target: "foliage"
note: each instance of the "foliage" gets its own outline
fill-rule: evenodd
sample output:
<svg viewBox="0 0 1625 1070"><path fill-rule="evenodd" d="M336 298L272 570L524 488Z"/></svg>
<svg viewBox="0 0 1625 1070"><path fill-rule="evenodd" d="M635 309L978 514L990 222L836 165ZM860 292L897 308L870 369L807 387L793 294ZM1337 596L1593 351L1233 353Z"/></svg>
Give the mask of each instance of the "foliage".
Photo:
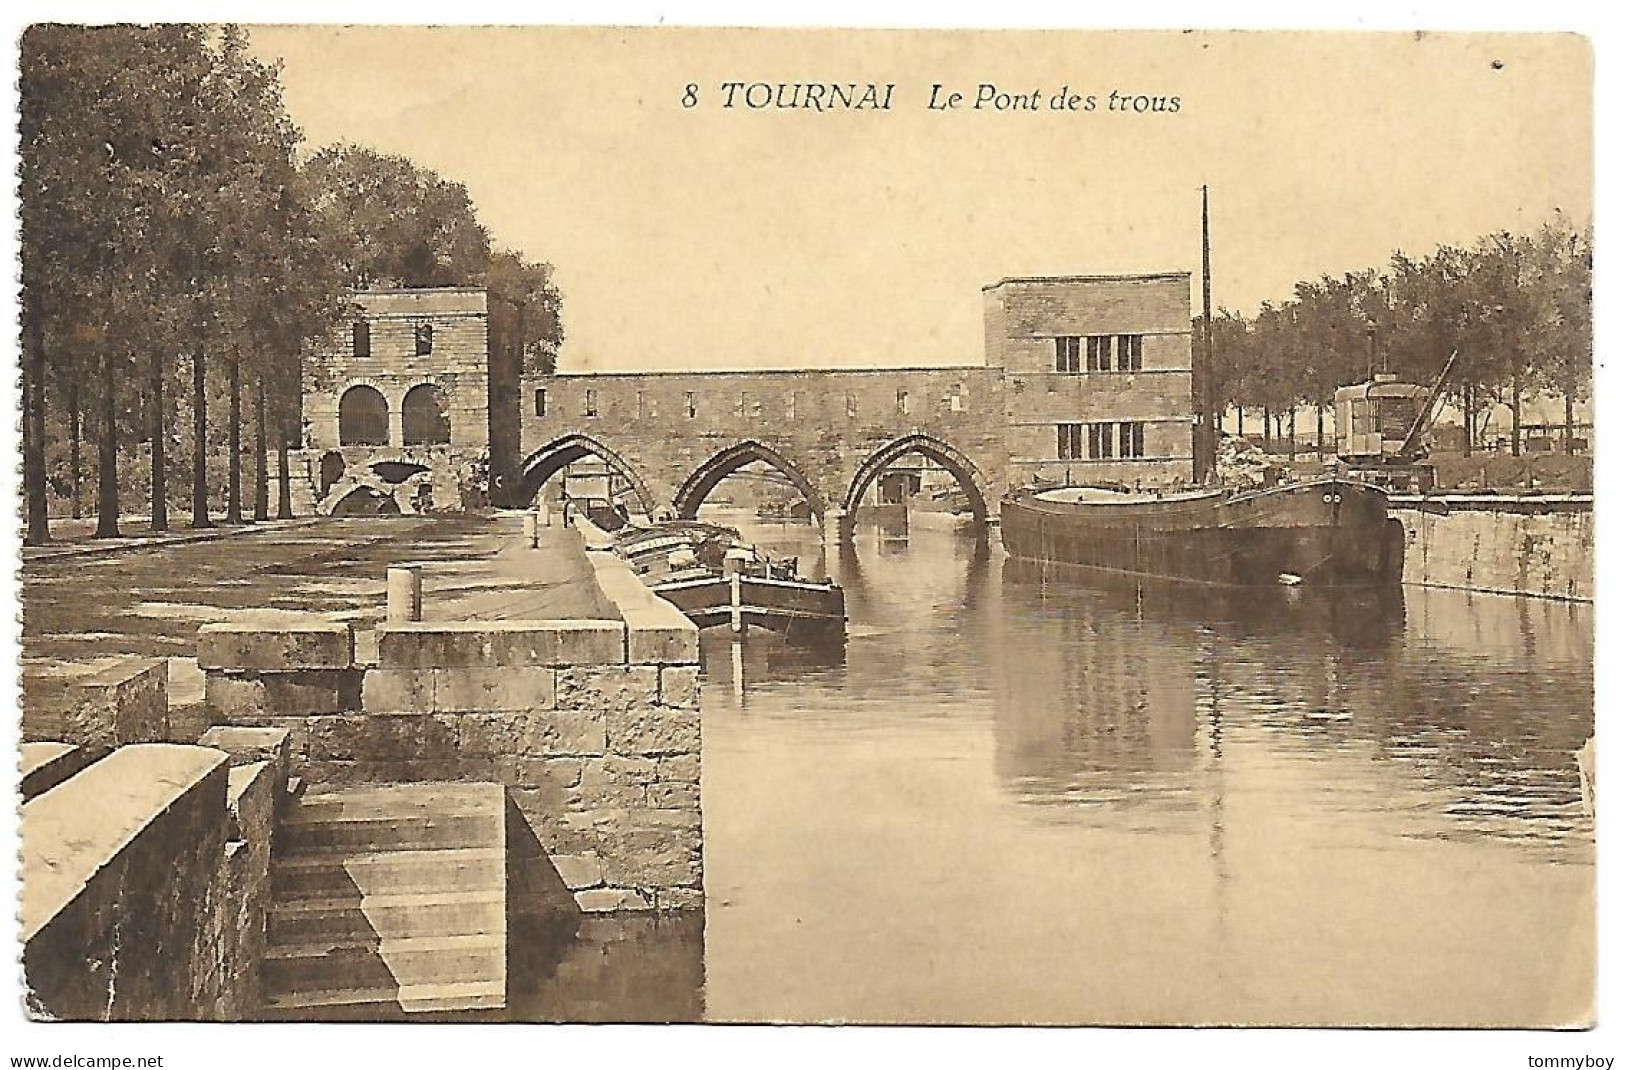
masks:
<svg viewBox="0 0 1625 1070"><path fill-rule="evenodd" d="M1214 373L1219 404L1274 410L1329 405L1336 387L1362 381L1384 367L1406 380L1429 385L1455 349L1461 354L1445 392L1459 407L1477 416L1492 403L1510 404L1539 388L1576 400L1589 396L1591 381L1592 237L1559 215L1528 236L1504 232L1484 237L1470 247L1442 246L1423 259L1395 252L1386 266L1299 282L1290 300L1264 304L1252 318L1221 310L1214 318Z"/></svg>
<svg viewBox="0 0 1625 1070"><path fill-rule="evenodd" d="M493 328L536 369L549 368L562 335L551 266L493 250L465 188L403 158L352 146L331 146L300 162L301 133L285 111L279 67L253 58L242 28L187 25L90 27L41 24L27 29L21 46L19 126L26 438L24 477L32 542L48 537L45 522L52 493L68 484L68 403L75 405L82 426L81 475L98 481L99 534L114 534L120 499L131 502L137 453L147 456L153 484L176 486L166 456L183 448L207 488L214 457L237 429L223 419L231 404L264 390L273 443L296 434L301 388L327 334L352 313L347 293L357 287L489 284L520 304L493 314ZM208 418L203 441L192 441L190 418L195 410ZM226 369L240 370L239 396L233 400ZM191 390L194 366L206 369L202 393ZM155 457L150 444L158 428L166 449ZM228 483L238 487L241 467L233 457ZM240 423L254 421L251 401L242 404Z"/></svg>

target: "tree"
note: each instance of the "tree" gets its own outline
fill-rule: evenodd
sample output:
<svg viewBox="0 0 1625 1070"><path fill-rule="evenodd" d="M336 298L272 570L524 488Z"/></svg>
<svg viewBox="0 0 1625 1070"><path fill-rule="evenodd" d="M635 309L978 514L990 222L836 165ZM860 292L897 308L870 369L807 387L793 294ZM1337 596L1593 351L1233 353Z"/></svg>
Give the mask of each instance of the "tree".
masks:
<svg viewBox="0 0 1625 1070"><path fill-rule="evenodd" d="M320 150L303 166L314 206L342 259L343 274L354 288L466 285L483 278L491 260L490 236L475 216L466 188L413 164L409 159L351 145L334 145Z"/></svg>

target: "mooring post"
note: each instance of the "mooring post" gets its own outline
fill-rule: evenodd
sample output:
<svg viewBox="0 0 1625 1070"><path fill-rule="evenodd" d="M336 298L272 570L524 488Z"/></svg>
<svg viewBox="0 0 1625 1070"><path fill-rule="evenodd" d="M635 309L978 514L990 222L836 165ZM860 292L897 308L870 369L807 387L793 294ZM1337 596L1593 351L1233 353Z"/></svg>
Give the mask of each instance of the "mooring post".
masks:
<svg viewBox="0 0 1625 1070"><path fill-rule="evenodd" d="M736 568L729 576L730 584L730 629L736 635L744 633L744 623L742 617L742 593L741 574Z"/></svg>
<svg viewBox="0 0 1625 1070"><path fill-rule="evenodd" d="M535 513L527 512L523 517L524 538L526 546L530 549L537 549L539 545L538 519Z"/></svg>
<svg viewBox="0 0 1625 1070"><path fill-rule="evenodd" d="M386 618L389 623L403 623L422 621L422 590L421 569L416 566L397 566L388 568L386 572Z"/></svg>
<svg viewBox="0 0 1625 1070"><path fill-rule="evenodd" d="M552 527L552 514L551 507L546 495L543 493L538 495L535 511L540 527Z"/></svg>

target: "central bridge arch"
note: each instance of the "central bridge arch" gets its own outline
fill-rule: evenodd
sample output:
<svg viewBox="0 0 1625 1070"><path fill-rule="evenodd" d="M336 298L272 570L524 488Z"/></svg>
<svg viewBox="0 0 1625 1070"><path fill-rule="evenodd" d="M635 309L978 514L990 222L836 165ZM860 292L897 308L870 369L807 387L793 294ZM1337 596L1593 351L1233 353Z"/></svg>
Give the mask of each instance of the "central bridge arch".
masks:
<svg viewBox="0 0 1625 1070"><path fill-rule="evenodd" d="M675 513L679 518L694 519L707 496L725 479L747 465L757 462L765 463L789 479L806 500L815 518L822 518L826 510L825 498L799 466L774 449L756 440L747 440L721 450L694 470L679 489L674 500Z"/></svg>
<svg viewBox="0 0 1625 1070"><path fill-rule="evenodd" d="M511 500L519 506L530 503L546 482L568 465L592 456L602 461L631 486L644 513L652 517L657 515L660 505L639 473L610 447L591 437L572 433L554 440L533 451L521 462Z"/></svg>
<svg viewBox="0 0 1625 1070"><path fill-rule="evenodd" d="M898 460L910 454L919 454L940 465L953 476L965 492L973 516L980 522L988 517L989 483L986 476L966 454L943 440L923 433L914 433L892 440L871 453L857 469L841 504L848 519L854 515L870 485L888 468Z"/></svg>

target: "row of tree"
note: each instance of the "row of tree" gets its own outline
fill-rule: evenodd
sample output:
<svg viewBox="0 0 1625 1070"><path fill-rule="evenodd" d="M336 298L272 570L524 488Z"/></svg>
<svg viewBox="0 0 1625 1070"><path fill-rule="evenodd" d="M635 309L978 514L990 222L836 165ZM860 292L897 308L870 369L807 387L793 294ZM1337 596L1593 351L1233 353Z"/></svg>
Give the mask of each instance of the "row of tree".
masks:
<svg viewBox="0 0 1625 1070"><path fill-rule="evenodd" d="M1295 442L1295 419L1300 408L1316 412L1317 449L1326 452L1326 412L1338 387L1358 383L1385 369L1408 381L1430 385L1454 350L1461 354L1445 386L1445 396L1464 416L1466 451L1479 446L1489 419L1498 406L1511 412L1513 451L1521 450L1524 403L1538 392L1564 398L1566 451L1573 452L1575 405L1591 394L1592 235L1558 216L1531 234L1494 233L1467 247L1443 246L1422 259L1395 252L1388 265L1298 283L1290 300L1266 303L1252 317L1221 309L1212 317L1212 408L1216 421L1233 409L1239 436L1245 409L1262 414L1265 437ZM1200 346L1202 321L1196 320L1194 334Z"/></svg>
<svg viewBox="0 0 1625 1070"><path fill-rule="evenodd" d="M20 69L20 209L22 230L24 483L27 543L47 542L54 498L78 516L87 445L94 448L97 536L116 536L131 465L144 453L152 529L168 529L170 499L186 490L169 465L170 451L189 446L191 525L206 527L221 496L227 523L270 518L268 456L275 450L281 491L274 515L290 516L288 451L302 443L301 390L321 378L320 343L354 313L351 289L390 286L487 285L503 311L492 314L492 349L520 370L550 370L563 334L551 266L494 248L463 187L400 158L345 144L301 156L302 135L284 109L279 68L254 57L242 29L186 25L85 27L36 25L23 35ZM244 513L243 454L254 458L251 513Z"/></svg>

